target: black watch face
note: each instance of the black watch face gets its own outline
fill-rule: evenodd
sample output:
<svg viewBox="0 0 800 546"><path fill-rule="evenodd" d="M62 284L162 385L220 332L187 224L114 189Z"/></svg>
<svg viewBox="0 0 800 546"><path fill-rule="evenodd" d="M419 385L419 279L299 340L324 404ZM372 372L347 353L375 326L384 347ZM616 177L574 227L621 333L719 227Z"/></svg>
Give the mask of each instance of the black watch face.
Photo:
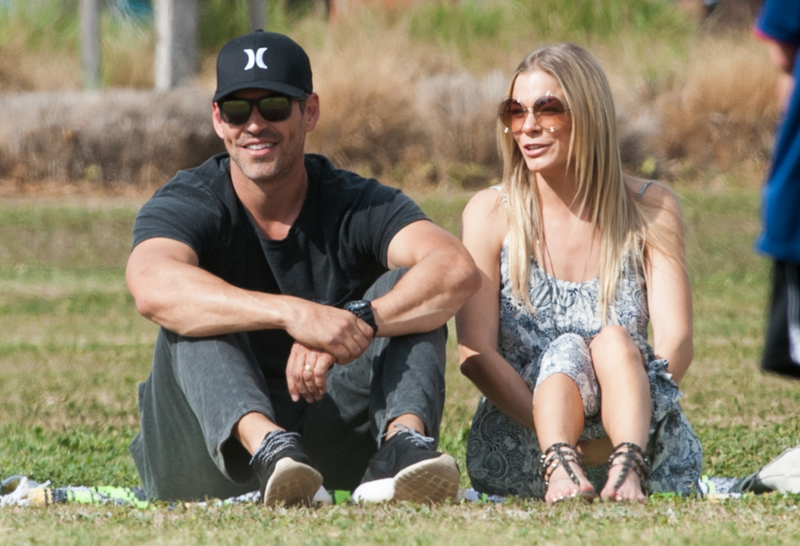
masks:
<svg viewBox="0 0 800 546"><path fill-rule="evenodd" d="M370 306L369 302L364 300L355 301L349 302L345 305L345 309L351 312L359 312Z"/></svg>
<svg viewBox="0 0 800 546"><path fill-rule="evenodd" d="M346 303L343 307L343 309L349 311L362 320L366 321L370 325L374 332L377 332L377 327L370 301L364 300L357 300Z"/></svg>

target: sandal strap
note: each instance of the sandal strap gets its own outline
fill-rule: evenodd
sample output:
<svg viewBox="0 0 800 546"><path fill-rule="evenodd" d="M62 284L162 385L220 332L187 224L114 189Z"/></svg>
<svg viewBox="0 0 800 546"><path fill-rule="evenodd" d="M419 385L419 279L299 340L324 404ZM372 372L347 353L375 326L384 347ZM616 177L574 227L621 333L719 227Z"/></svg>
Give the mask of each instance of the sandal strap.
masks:
<svg viewBox="0 0 800 546"><path fill-rule="evenodd" d="M573 483L580 486L580 480L571 467L569 463L574 463L581 466L581 459L574 446L564 442L552 444L540 457L541 469L541 474L546 484L549 484L550 478L555 470L560 467L564 467L567 474Z"/></svg>
<svg viewBox="0 0 800 546"><path fill-rule="evenodd" d="M615 491L620 488L629 474L630 470L634 471L642 483L646 479L650 472L650 460L640 446L630 442L623 442L614 447L612 455L609 458L609 467L614 466L622 466L622 470L615 485Z"/></svg>

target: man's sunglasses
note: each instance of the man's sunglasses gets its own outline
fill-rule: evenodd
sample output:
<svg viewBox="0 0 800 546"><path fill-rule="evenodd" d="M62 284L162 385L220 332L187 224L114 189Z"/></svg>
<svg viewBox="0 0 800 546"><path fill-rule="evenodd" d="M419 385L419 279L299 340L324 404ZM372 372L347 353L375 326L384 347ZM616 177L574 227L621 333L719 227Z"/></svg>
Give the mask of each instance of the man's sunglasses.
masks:
<svg viewBox="0 0 800 546"><path fill-rule="evenodd" d="M272 95L256 99L245 99L239 98L223 99L217 102L222 120L231 125L243 125L249 120L253 107L257 108L260 115L266 122L277 122L287 120L292 114L292 101L296 99L280 95Z"/></svg>
<svg viewBox="0 0 800 546"><path fill-rule="evenodd" d="M511 97L505 99L499 104L498 115L506 133L517 133L521 132L528 113L532 113L538 125L548 132L554 132L565 124L569 108L557 97L548 91L545 95L539 96L531 107L524 106L518 99Z"/></svg>

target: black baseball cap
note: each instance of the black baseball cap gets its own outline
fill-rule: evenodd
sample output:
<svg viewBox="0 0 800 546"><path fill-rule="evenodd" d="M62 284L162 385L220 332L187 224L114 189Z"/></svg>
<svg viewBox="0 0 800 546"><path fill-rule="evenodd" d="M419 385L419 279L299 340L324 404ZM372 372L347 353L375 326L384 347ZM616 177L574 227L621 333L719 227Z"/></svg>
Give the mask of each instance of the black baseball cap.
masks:
<svg viewBox="0 0 800 546"><path fill-rule="evenodd" d="M233 39L222 48L217 59L217 88L213 98L213 103L236 91L251 88L268 90L295 98L300 98L313 92L312 75L309 58L303 49L289 37L281 34L257 30L246 35Z"/></svg>

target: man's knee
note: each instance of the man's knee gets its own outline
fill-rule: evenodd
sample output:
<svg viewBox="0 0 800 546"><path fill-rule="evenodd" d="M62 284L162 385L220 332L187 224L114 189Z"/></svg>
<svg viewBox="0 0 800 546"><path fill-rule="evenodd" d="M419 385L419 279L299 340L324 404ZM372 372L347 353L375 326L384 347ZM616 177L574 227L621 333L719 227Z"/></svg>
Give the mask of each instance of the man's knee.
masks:
<svg viewBox="0 0 800 546"><path fill-rule="evenodd" d="M380 276L364 294L364 299L371 301L384 295L393 289L394 287L410 268L397 268L389 271Z"/></svg>

